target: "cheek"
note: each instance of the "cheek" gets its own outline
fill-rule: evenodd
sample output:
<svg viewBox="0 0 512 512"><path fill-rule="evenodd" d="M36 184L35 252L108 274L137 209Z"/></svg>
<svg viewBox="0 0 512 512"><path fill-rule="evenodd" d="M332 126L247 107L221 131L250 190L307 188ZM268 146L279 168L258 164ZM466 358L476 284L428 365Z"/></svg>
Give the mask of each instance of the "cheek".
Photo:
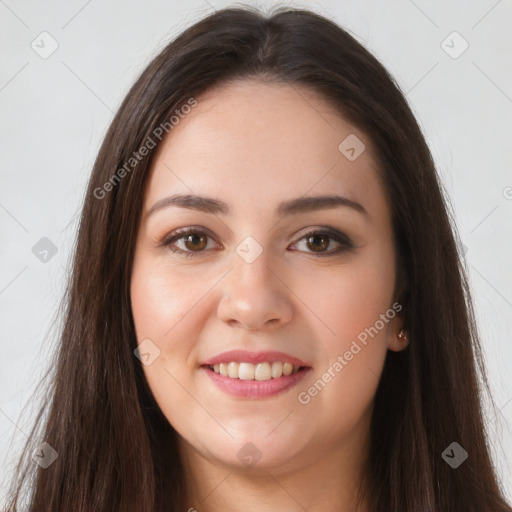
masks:
<svg viewBox="0 0 512 512"><path fill-rule="evenodd" d="M397 312L392 307L394 276L392 254L386 259L386 253L380 252L379 256L355 260L353 265L315 274L315 286L308 295L308 303L314 305L314 312L326 327L319 342L323 345L319 363L315 369L315 379L305 391L301 402L312 409L321 410L327 422L343 428L340 422L347 427L355 422L372 400L377 388L387 352L387 338L391 323Z"/></svg>
<svg viewBox="0 0 512 512"><path fill-rule="evenodd" d="M394 281L394 275L393 266L374 264L364 260L358 261L354 258L354 263L349 266L315 273L314 286L308 285L307 303L311 305L312 310L325 326L326 342L327 351L332 355L332 351L342 349L360 334L366 332L380 320L382 315L388 311L392 304ZM385 333L389 324L378 322L379 334Z"/></svg>
<svg viewBox="0 0 512 512"><path fill-rule="evenodd" d="M193 309L202 288L200 280L194 281L188 276L181 276L179 272L173 272L162 262L142 255L135 258L131 283L131 303L138 342L145 338L156 339L165 351L165 341L175 334L180 323Z"/></svg>
<svg viewBox="0 0 512 512"><path fill-rule="evenodd" d="M176 420L174 411L185 410L190 406L190 397L184 390L183 383L188 387L190 370L188 365L191 352L198 337L197 329L200 324L197 320L197 312L201 310L197 305L199 291L194 289L190 278L186 279L177 272L171 273L163 263L140 254L134 261L131 283L131 304L137 340L139 344L145 340L150 340L153 353L157 354L150 364L143 364L143 370L150 389L163 412L173 424ZM200 288L200 281L195 284Z"/></svg>
<svg viewBox="0 0 512 512"><path fill-rule="evenodd" d="M193 347L193 340L197 339L197 333L192 331L199 323L187 321L196 313L197 293L191 285L191 281L180 278L179 273L171 274L162 263L142 255L135 258L131 282L131 303L137 341L138 345L145 340L151 340L154 353L158 355L150 365L144 365L143 369L153 390L161 387L168 388L173 375L179 377L186 369L188 355Z"/></svg>

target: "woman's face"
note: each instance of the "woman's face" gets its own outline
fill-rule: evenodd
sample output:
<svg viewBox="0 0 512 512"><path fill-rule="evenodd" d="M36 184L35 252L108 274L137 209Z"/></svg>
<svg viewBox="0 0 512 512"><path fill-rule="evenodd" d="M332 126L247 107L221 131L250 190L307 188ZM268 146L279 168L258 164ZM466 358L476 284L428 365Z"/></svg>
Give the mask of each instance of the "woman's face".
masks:
<svg viewBox="0 0 512 512"><path fill-rule="evenodd" d="M368 431L372 403L388 349L398 350L399 304L394 304L395 262L390 209L377 175L369 141L365 134L344 120L323 99L303 87L252 81L228 84L205 93L163 141L152 164L137 241L131 285L132 309L144 372L157 403L179 435L185 451L217 464L266 468L295 468L363 444Z"/></svg>

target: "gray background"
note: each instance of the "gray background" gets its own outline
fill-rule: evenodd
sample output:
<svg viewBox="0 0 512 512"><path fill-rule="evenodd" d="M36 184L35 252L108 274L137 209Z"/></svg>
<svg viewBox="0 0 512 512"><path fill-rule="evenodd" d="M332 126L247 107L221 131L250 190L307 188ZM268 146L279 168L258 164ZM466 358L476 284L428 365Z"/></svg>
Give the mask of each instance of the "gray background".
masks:
<svg viewBox="0 0 512 512"><path fill-rule="evenodd" d="M30 429L37 404L27 402L48 365L55 341L55 331L50 329L61 296L84 189L94 159L111 118L138 74L172 37L209 12L233 4L216 1L174 2L110 1L100 0L36 3L27 1L0 0L0 174L0 224L1 228L0 303L1 358L0 363L0 501L20 447ZM512 132L511 1L358 1L294 2L294 6L307 7L336 20L368 47L395 76L420 122L453 205L455 221L465 246L468 270L494 398L499 410L497 415L487 409L494 456L500 474L508 486L508 497L512 497L512 380L510 376L512 312L512 198L511 151ZM57 253L38 256L31 249L45 236L57 247ZM470 47L459 55L466 40ZM50 56L51 44L59 46ZM456 30L464 40L450 34Z"/></svg>

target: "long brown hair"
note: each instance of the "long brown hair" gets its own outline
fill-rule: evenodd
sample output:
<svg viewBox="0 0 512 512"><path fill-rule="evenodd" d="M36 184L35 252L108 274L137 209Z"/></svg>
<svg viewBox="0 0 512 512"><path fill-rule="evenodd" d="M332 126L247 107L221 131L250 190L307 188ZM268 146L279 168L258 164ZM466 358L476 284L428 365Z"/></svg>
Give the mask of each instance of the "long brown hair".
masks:
<svg viewBox="0 0 512 512"><path fill-rule="evenodd" d="M390 202L400 278L397 288L410 343L402 352L388 352L375 399L365 493L371 510L391 512L512 511L502 496L493 465L482 412L483 391L489 392L459 238L450 221L449 209L427 144L402 92L383 66L350 34L326 18L303 9L279 8L267 15L248 7L219 10L190 27L164 48L133 85L114 118L98 154L86 192L68 287L63 302L63 327L47 399L42 409L16 470L7 511L18 511L27 485L25 510L89 512L93 510L136 512L187 510L181 494L183 470L177 449L176 432L163 415L150 392L139 360L133 354L137 346L130 302L130 276L144 192L155 148L146 143L173 112L211 87L233 79L259 78L309 87L321 93L339 113L363 131L374 144L381 179ZM37 466L28 455L44 440L59 454L47 470ZM458 468L452 468L441 455L455 441L470 454ZM148 155L131 161L144 145Z"/></svg>

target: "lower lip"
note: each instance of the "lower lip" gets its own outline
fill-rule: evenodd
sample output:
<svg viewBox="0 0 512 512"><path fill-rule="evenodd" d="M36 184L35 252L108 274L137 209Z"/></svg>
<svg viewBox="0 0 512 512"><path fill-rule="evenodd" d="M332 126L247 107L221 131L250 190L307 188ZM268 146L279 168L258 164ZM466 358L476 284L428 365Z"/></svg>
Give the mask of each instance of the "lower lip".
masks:
<svg viewBox="0 0 512 512"><path fill-rule="evenodd" d="M305 368L293 374L287 376L283 375L278 378L272 378L266 381L244 380L227 377L218 374L209 368L203 366L202 369L219 389L232 396L250 399L261 399L275 396L296 385L300 382L311 369L310 367Z"/></svg>

